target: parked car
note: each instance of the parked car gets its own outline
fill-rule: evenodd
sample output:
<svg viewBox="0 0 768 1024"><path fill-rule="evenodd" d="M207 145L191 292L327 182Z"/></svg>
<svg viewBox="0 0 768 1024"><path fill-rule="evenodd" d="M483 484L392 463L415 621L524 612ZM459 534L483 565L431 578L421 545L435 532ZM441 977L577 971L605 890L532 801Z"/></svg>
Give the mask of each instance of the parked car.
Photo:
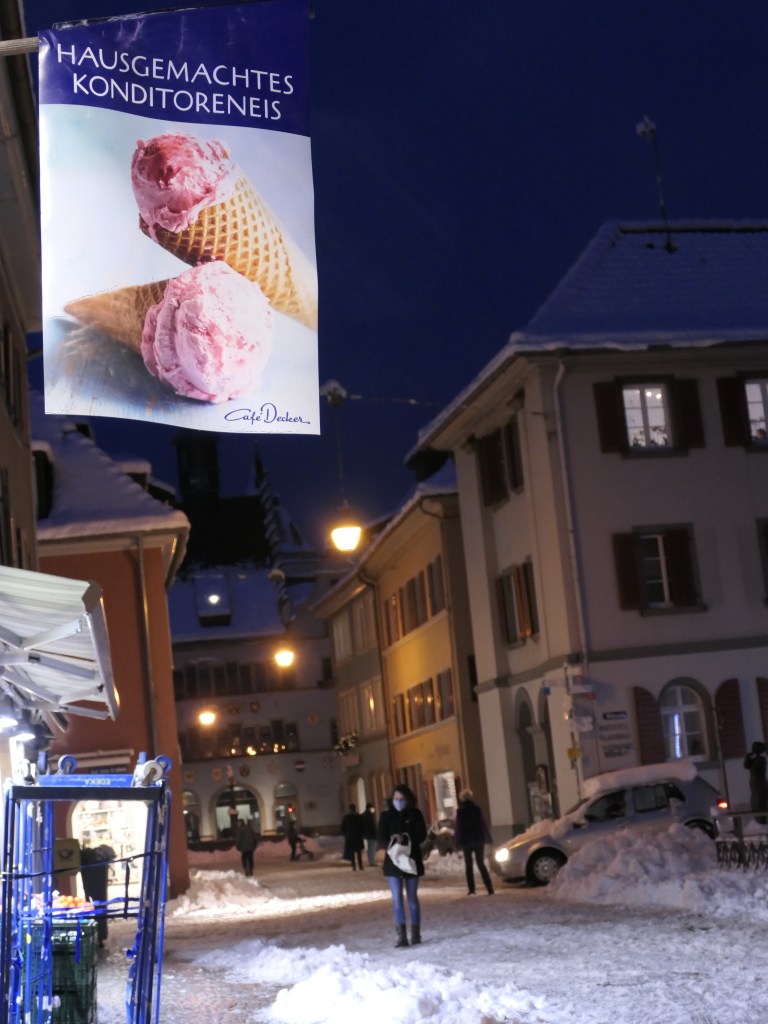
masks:
<svg viewBox="0 0 768 1024"><path fill-rule="evenodd" d="M714 811L719 795L713 787L698 775L687 782L671 774L665 779L601 791L594 796L584 800L565 816L555 821L539 822L525 833L510 840L497 848L492 859L493 869L506 881L525 879L531 884L548 884L573 853L594 839L623 830L660 832L665 831L675 822L700 829L713 839L717 835Z"/></svg>

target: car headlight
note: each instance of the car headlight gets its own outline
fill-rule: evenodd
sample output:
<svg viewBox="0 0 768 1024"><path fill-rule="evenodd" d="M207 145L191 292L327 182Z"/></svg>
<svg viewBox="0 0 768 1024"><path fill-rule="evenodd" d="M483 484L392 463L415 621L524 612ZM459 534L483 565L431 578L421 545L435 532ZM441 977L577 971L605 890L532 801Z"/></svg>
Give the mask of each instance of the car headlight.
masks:
<svg viewBox="0 0 768 1024"><path fill-rule="evenodd" d="M496 861L500 863L504 863L509 860L510 856L510 851L506 847L502 847L495 853L495 857Z"/></svg>

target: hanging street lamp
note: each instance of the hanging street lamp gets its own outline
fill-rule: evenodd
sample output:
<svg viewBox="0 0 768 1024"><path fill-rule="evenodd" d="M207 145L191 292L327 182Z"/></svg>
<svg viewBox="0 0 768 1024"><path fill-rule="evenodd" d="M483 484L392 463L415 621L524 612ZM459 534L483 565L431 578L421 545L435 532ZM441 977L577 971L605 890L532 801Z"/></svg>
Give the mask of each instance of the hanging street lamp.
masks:
<svg viewBox="0 0 768 1024"><path fill-rule="evenodd" d="M334 418L338 468L341 502L336 519L330 532L331 540L338 551L350 553L356 550L361 540L362 528L353 514L346 496L344 465L341 438L341 426L339 412L349 394L336 380L329 380L320 388L320 392L332 407Z"/></svg>

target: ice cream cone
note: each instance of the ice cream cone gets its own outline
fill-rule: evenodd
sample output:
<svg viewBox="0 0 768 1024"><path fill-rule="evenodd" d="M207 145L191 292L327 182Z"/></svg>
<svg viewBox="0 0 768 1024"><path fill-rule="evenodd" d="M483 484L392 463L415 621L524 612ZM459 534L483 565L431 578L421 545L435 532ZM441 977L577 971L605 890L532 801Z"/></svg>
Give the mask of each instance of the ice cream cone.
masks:
<svg viewBox="0 0 768 1024"><path fill-rule="evenodd" d="M160 302L166 289L167 280L145 285L118 289L82 298L67 304L64 308L67 313L86 325L104 332L137 352L141 352L142 333L147 312L150 307Z"/></svg>
<svg viewBox="0 0 768 1024"><path fill-rule="evenodd" d="M317 331L318 306L316 273L304 255L282 226L268 204L259 195L245 176L241 174L228 200L202 209L195 221L182 231L172 232L155 224L154 237L168 251L190 265L220 260L248 279L257 283L274 308ZM140 215L140 228L146 235L152 234Z"/></svg>

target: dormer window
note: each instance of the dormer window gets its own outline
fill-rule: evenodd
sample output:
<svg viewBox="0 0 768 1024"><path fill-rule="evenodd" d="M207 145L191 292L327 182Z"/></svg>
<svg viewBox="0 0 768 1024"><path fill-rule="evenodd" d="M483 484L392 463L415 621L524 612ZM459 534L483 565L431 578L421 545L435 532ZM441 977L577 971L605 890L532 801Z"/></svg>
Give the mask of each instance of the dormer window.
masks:
<svg viewBox="0 0 768 1024"><path fill-rule="evenodd" d="M625 385L622 389L622 396L629 448L668 447L671 443L670 420L668 410L668 403L665 384L659 383L638 385Z"/></svg>

